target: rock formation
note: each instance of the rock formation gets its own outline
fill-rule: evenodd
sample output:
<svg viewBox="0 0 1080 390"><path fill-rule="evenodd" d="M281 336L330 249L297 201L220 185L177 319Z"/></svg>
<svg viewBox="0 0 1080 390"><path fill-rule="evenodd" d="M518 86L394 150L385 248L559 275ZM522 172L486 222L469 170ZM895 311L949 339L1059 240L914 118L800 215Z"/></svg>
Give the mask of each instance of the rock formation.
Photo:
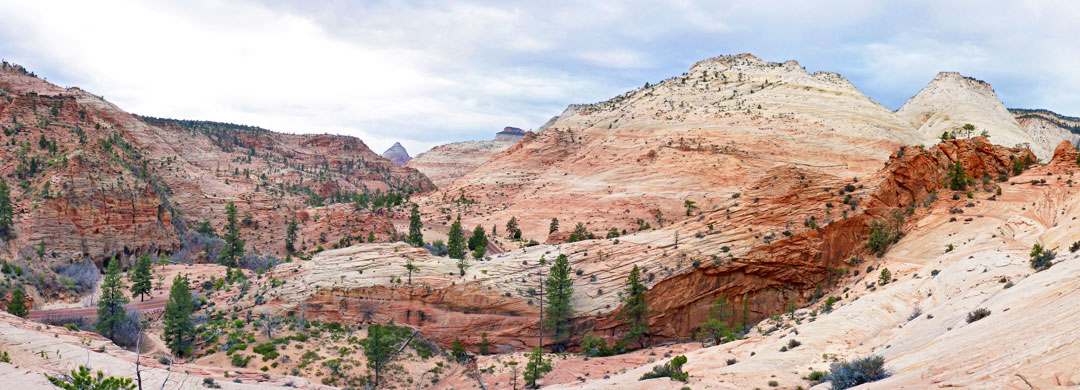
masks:
<svg viewBox="0 0 1080 390"><path fill-rule="evenodd" d="M458 142L437 146L426 152L422 153L405 165L418 170L433 181L438 188L445 188L449 186L456 180L474 170L497 154L509 148L517 143L527 134L519 128L507 127L495 135L494 141L474 141Z"/></svg>
<svg viewBox="0 0 1080 390"><path fill-rule="evenodd" d="M411 158L406 150L399 142L395 142L390 148L383 152L381 156L388 159L396 165L399 166L403 166L411 160Z"/></svg>
<svg viewBox="0 0 1080 390"><path fill-rule="evenodd" d="M1029 145L1031 149L1040 159L1047 160L1051 157L1050 150L1057 144L1049 145L1044 142L1039 142L1021 127L1005 107L989 84L981 80L964 76L954 72L941 72L933 80L896 112L898 116L907 121L926 137L941 138L943 133L960 131L965 124L972 124L974 128L973 134L963 136L968 137L985 133L994 143L1001 145Z"/></svg>
<svg viewBox="0 0 1080 390"><path fill-rule="evenodd" d="M1080 118L1070 117L1043 110L1009 109L1019 124L1036 142L1051 146L1058 145L1064 140L1075 146L1080 144Z"/></svg>

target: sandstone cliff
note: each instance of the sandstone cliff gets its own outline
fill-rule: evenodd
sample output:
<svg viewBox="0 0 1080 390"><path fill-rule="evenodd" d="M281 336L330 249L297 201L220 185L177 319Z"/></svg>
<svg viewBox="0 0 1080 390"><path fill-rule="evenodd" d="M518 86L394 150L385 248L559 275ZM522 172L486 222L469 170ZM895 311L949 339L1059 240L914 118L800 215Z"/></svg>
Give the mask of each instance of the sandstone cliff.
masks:
<svg viewBox="0 0 1080 390"><path fill-rule="evenodd" d="M407 167L416 169L432 180L438 188L446 188L459 178L471 172L494 156L519 142L526 133L518 128L508 127L498 133L493 141L474 141L458 142L437 146L426 152L422 153L408 163Z"/></svg>

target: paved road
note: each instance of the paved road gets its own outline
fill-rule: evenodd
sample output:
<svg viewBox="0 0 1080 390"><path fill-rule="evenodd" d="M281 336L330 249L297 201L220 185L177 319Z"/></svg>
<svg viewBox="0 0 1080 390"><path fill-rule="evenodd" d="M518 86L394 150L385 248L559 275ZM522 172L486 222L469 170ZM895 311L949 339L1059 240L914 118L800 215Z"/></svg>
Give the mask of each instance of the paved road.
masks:
<svg viewBox="0 0 1080 390"><path fill-rule="evenodd" d="M27 318L34 320L41 320L51 318L91 317L96 317L97 313L97 306L92 307L75 308L46 310L35 310L30 312ZM166 306L167 299L159 299L148 301L131 303L125 306L129 310L133 310L141 312L152 311L162 309Z"/></svg>

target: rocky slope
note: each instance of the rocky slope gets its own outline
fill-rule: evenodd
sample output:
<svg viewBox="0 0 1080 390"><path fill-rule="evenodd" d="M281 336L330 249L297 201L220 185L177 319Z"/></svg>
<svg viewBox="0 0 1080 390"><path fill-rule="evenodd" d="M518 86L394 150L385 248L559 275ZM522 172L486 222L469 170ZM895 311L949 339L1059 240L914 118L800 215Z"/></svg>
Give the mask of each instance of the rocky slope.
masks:
<svg viewBox="0 0 1080 390"><path fill-rule="evenodd" d="M1046 139L1038 140L1022 128L1004 106L990 85L983 81L951 72L941 72L926 86L895 113L908 122L926 137L940 138L944 132L958 131L966 124L973 124L975 128L972 135L986 134L995 144L1012 146L1026 143L1039 159L1048 160L1051 156L1050 152L1058 143L1048 144Z"/></svg>
<svg viewBox="0 0 1080 390"><path fill-rule="evenodd" d="M776 174L772 171L790 166L840 177L863 177L879 168L897 147L929 141L890 111L870 100L839 75L828 73L809 74L793 60L782 64L762 61L748 54L715 58L697 63L686 75L628 92L608 101L570 110L545 130L498 155L469 174L425 198L424 211L435 220L460 211L466 224L501 225L514 216L521 220L526 237L544 241L550 219L556 217L569 226L581 221L594 231L637 229L644 221L654 225L682 218L684 201L694 201L701 210L708 210ZM473 206L447 205L447 200L458 199L464 193Z"/></svg>
<svg viewBox="0 0 1080 390"><path fill-rule="evenodd" d="M20 67L4 63L0 75L0 128L4 128L0 153L0 175L10 184L15 208L15 237L0 244L0 258L15 261L32 272L26 277L51 274L51 267L89 259L96 261L142 253L169 254L179 260L214 261L212 251L204 250L215 239L193 235L196 223L209 220L218 231L224 224L226 201L236 202L242 224L241 234L251 253L285 258L284 239L287 223L294 218L300 223L296 247L302 253L357 242L373 235L381 241L394 235L385 196L394 192L399 199L411 192L431 190L435 186L417 170L397 166L370 151L360 140L345 136L280 134L252 127L210 122L168 120L131 115L97 96L75 88L62 89L33 76ZM369 200L362 209L351 204L360 197Z"/></svg>
<svg viewBox="0 0 1080 390"><path fill-rule="evenodd" d="M1044 110L1010 109L1020 126L1039 143L1045 143L1049 145L1058 145L1062 141L1066 141L1075 146L1080 144L1080 118L1071 117L1057 114L1053 112Z"/></svg>
<svg viewBox="0 0 1080 390"><path fill-rule="evenodd" d="M416 169L432 180L438 188L446 188L459 178L471 172L497 154L516 144L525 136L525 132L515 128L508 127L498 133L493 141L474 141L458 142L437 146L426 152L422 153L407 163L407 167Z"/></svg>
<svg viewBox="0 0 1080 390"><path fill-rule="evenodd" d="M396 143L382 153L382 157L389 160L398 166L403 166L411 160L411 158L408 153L405 149L399 142L394 142Z"/></svg>

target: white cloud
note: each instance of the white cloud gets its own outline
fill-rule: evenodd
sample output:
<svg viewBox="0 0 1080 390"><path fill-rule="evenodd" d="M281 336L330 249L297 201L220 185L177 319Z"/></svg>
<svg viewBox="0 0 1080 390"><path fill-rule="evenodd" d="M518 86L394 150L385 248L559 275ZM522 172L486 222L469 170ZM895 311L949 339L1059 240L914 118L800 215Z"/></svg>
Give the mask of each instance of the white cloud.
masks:
<svg viewBox="0 0 1080 390"><path fill-rule="evenodd" d="M150 115L247 123L282 131L345 133L361 137L378 153L400 140L413 155L441 142L489 138L503 126L536 127L567 104L605 100L632 86L677 75L702 58L748 51L776 62L794 58L811 70L840 71L872 97L895 109L941 70L954 70L991 82L1008 106L1047 107L1066 114L1080 115L1079 49L1072 41L1080 32L1075 22L1080 12L1072 3L984 1L933 2L794 1L726 2L694 1L618 1L518 3L491 1L426 1L412 2L329 0L298 2L283 0L144 2L130 0L74 1L0 1L0 56L24 65L62 85L76 85L110 99L129 111Z"/></svg>

